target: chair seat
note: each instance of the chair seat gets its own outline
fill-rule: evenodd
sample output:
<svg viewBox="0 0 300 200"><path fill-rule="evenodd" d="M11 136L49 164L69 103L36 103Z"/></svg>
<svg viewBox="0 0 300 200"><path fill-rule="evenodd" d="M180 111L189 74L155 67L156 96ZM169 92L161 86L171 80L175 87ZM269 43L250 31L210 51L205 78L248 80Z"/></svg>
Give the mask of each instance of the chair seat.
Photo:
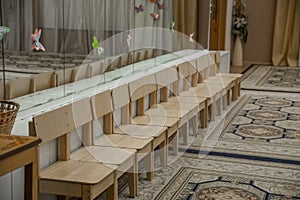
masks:
<svg viewBox="0 0 300 200"><path fill-rule="evenodd" d="M217 73L216 76L231 77L238 78L239 79L243 77L243 74L233 73Z"/></svg>
<svg viewBox="0 0 300 200"><path fill-rule="evenodd" d="M112 134L108 135L103 135L95 139L94 144L95 145L107 146L112 147L128 148L131 149L141 150L145 148L147 146L153 141L153 137L144 137L138 136L140 137L134 136L125 135L117 134Z"/></svg>
<svg viewBox="0 0 300 200"><path fill-rule="evenodd" d="M196 97L209 98L213 98L220 93L224 88L221 87L217 85L210 85L202 83L200 84L198 84L197 87L191 88L190 90L186 91L180 93L180 96L185 97Z"/></svg>
<svg viewBox="0 0 300 200"><path fill-rule="evenodd" d="M166 132L167 128L166 127L154 126L141 125L131 124L124 124L126 125L121 125L116 128L115 127L114 133L120 134L124 134L136 136L149 137L159 137L162 133Z"/></svg>
<svg viewBox="0 0 300 200"><path fill-rule="evenodd" d="M231 84L235 83L236 79L237 78L231 77L215 76L214 77L210 77L204 81L204 82L208 84L212 84L217 86L222 87L226 89L231 89L227 87L235 86Z"/></svg>
<svg viewBox="0 0 300 200"><path fill-rule="evenodd" d="M86 184L95 184L100 182L110 175L112 175L115 170L118 167L111 165L111 167L106 166L103 164L92 162L82 162L73 160L70 160L66 161L59 161L53 164L40 172L40 179L48 179L53 181L54 180L65 182L81 183Z"/></svg>
<svg viewBox="0 0 300 200"><path fill-rule="evenodd" d="M99 162L105 164L118 165L118 166L123 164L135 154L136 150L130 149L123 149L116 147L95 146L87 146L79 149L72 153L70 157L73 160L82 161L95 162Z"/></svg>
<svg viewBox="0 0 300 200"><path fill-rule="evenodd" d="M169 117L153 116L149 116L145 115L143 116L138 116L132 119L132 124L146 125L153 126L157 126L172 127L178 123L180 119L180 118L173 117Z"/></svg>
<svg viewBox="0 0 300 200"><path fill-rule="evenodd" d="M152 108L145 111L145 115L152 116L156 116L169 117L180 118L180 119L187 115L188 115L189 111L187 110L180 110L172 109L168 110L170 109L165 109L161 106L158 104L157 108Z"/></svg>
<svg viewBox="0 0 300 200"><path fill-rule="evenodd" d="M198 96L194 97L180 96L173 96L168 99L168 102L178 102L178 101L183 104L198 104L200 107L201 110L205 104L205 103L207 99L203 97L196 97Z"/></svg>
<svg viewBox="0 0 300 200"><path fill-rule="evenodd" d="M196 109L192 111L187 110L175 109L166 109L161 106L160 107L158 103L157 105L157 108L152 108L145 111L145 115L152 117L153 116L159 116L167 118L179 118L180 120L178 124L178 127L180 127L186 123L193 117L197 114L198 110L198 108L194 108Z"/></svg>
<svg viewBox="0 0 300 200"><path fill-rule="evenodd" d="M191 103L186 103L179 101L174 101L174 100L171 102L163 102L159 103L159 106L163 107L162 108L171 110L175 109L186 110L190 111L193 110L198 107L198 103L193 104Z"/></svg>

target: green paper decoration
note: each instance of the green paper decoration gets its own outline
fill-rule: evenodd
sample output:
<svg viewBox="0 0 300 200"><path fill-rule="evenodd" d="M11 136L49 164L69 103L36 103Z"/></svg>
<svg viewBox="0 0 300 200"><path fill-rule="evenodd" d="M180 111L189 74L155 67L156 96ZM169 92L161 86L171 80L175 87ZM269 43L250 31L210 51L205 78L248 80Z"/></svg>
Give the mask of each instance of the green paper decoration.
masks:
<svg viewBox="0 0 300 200"><path fill-rule="evenodd" d="M6 33L10 32L10 28L4 26L0 26L0 41L1 41Z"/></svg>

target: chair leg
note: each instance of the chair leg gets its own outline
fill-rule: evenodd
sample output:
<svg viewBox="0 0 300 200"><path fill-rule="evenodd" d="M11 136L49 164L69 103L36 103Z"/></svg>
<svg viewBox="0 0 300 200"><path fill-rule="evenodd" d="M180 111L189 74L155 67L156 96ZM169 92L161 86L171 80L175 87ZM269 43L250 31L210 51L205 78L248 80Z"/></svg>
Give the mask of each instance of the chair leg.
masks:
<svg viewBox="0 0 300 200"><path fill-rule="evenodd" d="M200 111L201 128L203 128L203 129L208 127L208 109L206 106L204 109Z"/></svg>
<svg viewBox="0 0 300 200"><path fill-rule="evenodd" d="M152 149L147 156L146 161L146 170L147 180L150 181L154 178L154 158L153 145L152 148L150 149Z"/></svg>
<svg viewBox="0 0 300 200"><path fill-rule="evenodd" d="M197 135L198 125L198 115L197 115L192 118L193 122L192 124L193 130L193 135L196 136Z"/></svg>
<svg viewBox="0 0 300 200"><path fill-rule="evenodd" d="M130 192L129 196L132 198L136 197L137 196L137 192L138 176L138 166L137 155L135 155L133 159L134 159L134 162L132 167L129 173L128 174L129 191Z"/></svg>
<svg viewBox="0 0 300 200"><path fill-rule="evenodd" d="M90 200L94 199L92 197L92 186L90 185L82 185L82 199L85 200ZM111 186L110 187L114 187L115 184L114 184ZM108 192L109 192L110 188L109 187Z"/></svg>
<svg viewBox="0 0 300 200"><path fill-rule="evenodd" d="M221 98L217 100L216 104L217 110L217 114L220 115L222 114L222 97L219 97Z"/></svg>
<svg viewBox="0 0 300 200"><path fill-rule="evenodd" d="M107 190L107 197L108 199L117 200L118 198L118 184L117 175L116 173L118 172L115 172L114 179L114 184L110 186ZM85 198L83 196L83 200L91 200L93 199ZM90 190L91 192L91 189Z"/></svg>
<svg viewBox="0 0 300 200"><path fill-rule="evenodd" d="M188 134L189 130L188 132L189 128L188 123L186 123L182 126L183 136L183 144L186 145L187 145L188 141Z"/></svg>
<svg viewBox="0 0 300 200"><path fill-rule="evenodd" d="M166 140L160 144L159 147L160 153L160 157L161 165L164 167L168 166L167 165L167 145Z"/></svg>
<svg viewBox="0 0 300 200"><path fill-rule="evenodd" d="M209 110L210 114L210 121L215 121L215 112L216 102L214 101L210 106L210 112Z"/></svg>
<svg viewBox="0 0 300 200"><path fill-rule="evenodd" d="M235 102L238 98L239 94L237 93L239 93L238 88L238 84L236 84L233 89L234 91L234 96L233 94L234 98Z"/></svg>
<svg viewBox="0 0 300 200"><path fill-rule="evenodd" d="M176 156L178 155L178 131L176 131L176 132L173 136L172 141L173 151L173 155Z"/></svg>
<svg viewBox="0 0 300 200"><path fill-rule="evenodd" d="M225 94L222 98L222 102L223 110L226 111L227 109L227 104L228 106L227 102L227 98L228 92L229 92L231 91L227 91L226 96Z"/></svg>
<svg viewBox="0 0 300 200"><path fill-rule="evenodd" d="M229 107L231 100L231 99L230 96L231 98L230 92L229 90L227 93L227 104Z"/></svg>
<svg viewBox="0 0 300 200"><path fill-rule="evenodd" d="M241 92L240 94L241 86L241 82L239 80L238 85L238 95L240 98Z"/></svg>

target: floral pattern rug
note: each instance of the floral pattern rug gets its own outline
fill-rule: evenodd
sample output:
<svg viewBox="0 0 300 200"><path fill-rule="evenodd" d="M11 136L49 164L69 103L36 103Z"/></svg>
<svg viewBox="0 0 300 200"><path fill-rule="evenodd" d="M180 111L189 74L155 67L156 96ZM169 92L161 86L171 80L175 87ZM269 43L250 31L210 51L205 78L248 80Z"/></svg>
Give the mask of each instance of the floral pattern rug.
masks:
<svg viewBox="0 0 300 200"><path fill-rule="evenodd" d="M283 67L263 66L254 66L245 74L245 78L241 85L241 89L261 90L268 91L273 91L296 92L300 92L300 67Z"/></svg>
<svg viewBox="0 0 300 200"><path fill-rule="evenodd" d="M221 125L213 128L209 134L207 129L199 131L192 144L188 149L181 145L181 151L182 155L176 158L169 154L169 161L173 161L165 168L158 169L155 173L152 181L145 180L145 173L140 174L139 179L137 200L147 199L166 200L172 199L177 200L221 200L225 199L240 200L295 200L300 199L300 151L299 147L300 113L300 96L285 94L278 95L264 94L243 95L235 104L230 107L230 111L227 113L223 124L221 118L216 118L216 124ZM128 186L120 187L119 199L128 199ZM209 135L207 141L203 146L203 138ZM100 199L106 199L103 195Z"/></svg>
<svg viewBox="0 0 300 200"><path fill-rule="evenodd" d="M299 166L281 164L277 166L267 166L263 163L254 161L250 163L244 163L239 159L232 159L224 158L216 159L216 157L208 156L204 158L200 159L197 155L193 154L194 158L186 154L165 168L155 171L153 180L149 181L145 180L145 173L139 176L138 195L134 200L148 200L152 199L161 200L221 200L225 199L240 200L279 200L300 199ZM119 194L119 199L133 199L128 197L128 187L123 187ZM97 199L105 199L105 194Z"/></svg>
<svg viewBox="0 0 300 200"><path fill-rule="evenodd" d="M204 151L212 151L222 153L243 155L247 159L251 158L256 159L259 157L263 158L267 158L271 161L275 159L284 160L288 163L300 163L300 97L291 97L287 94L282 93L281 97L277 96L254 95L244 95L227 114L222 123L212 130L199 130L199 134L190 148L195 150Z"/></svg>
<svg viewBox="0 0 300 200"><path fill-rule="evenodd" d="M156 197L155 199L159 199L198 200L221 200L225 199L240 200L276 200L299 199L299 184L283 180L273 180L266 177L264 178L257 176L250 176L233 173L232 174L206 170L205 171L200 168L188 167L182 167L172 179Z"/></svg>

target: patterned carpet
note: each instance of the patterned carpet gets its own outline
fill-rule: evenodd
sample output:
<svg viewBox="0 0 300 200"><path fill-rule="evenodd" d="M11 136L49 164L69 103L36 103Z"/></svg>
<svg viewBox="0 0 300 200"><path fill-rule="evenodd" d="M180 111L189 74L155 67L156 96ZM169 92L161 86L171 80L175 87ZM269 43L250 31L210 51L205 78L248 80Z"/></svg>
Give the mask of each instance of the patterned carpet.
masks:
<svg viewBox="0 0 300 200"><path fill-rule="evenodd" d="M263 66L254 66L246 73L245 78L241 85L242 89L260 90L269 91L273 91L296 92L300 92L300 67L283 67Z"/></svg>
<svg viewBox="0 0 300 200"><path fill-rule="evenodd" d="M144 174L140 175L139 194L135 199L152 199L163 200L167 199L190 200L221 200L225 199L242 200L277 200L300 199L300 127L300 96L295 94L268 94L264 93L244 95L231 107L231 111L226 113L224 123L220 123L222 117L218 117L216 124L221 125L207 130L201 130L188 150L182 149L185 153L165 168L156 171L154 180L150 182L145 180ZM120 193L120 199L128 199L128 187ZM206 137L205 145L203 142Z"/></svg>
<svg viewBox="0 0 300 200"><path fill-rule="evenodd" d="M240 200L277 200L300 199L300 183L299 166L293 165L287 165L281 164L278 166L269 166L262 162L254 161L246 163L239 159L230 159L222 157L207 156L200 160L197 154L185 154L169 166L155 172L155 178L150 182L145 180L144 174L140 176L138 188L138 197L134 198L140 200L152 199L161 200L177 199L180 200L221 200L225 199ZM119 199L130 199L128 196L128 186L120 194Z"/></svg>
<svg viewBox="0 0 300 200"><path fill-rule="evenodd" d="M298 190L300 186L291 181L274 179L265 177L261 177L258 175L248 175L232 173L221 173L219 172L190 167L182 167L172 179L169 183L176 183L176 185L172 184L168 184L157 196L156 199L212 199L236 199L243 200L247 199L251 200L268 199L290 199L294 198L296 199L299 194Z"/></svg>
<svg viewBox="0 0 300 200"><path fill-rule="evenodd" d="M244 158L250 159L248 158L255 157L252 159L259 159L258 157L268 158L268 160L277 159L282 162L291 163L300 163L300 97L289 97L289 94L281 93L281 97L275 96L258 95L254 96L245 94L227 114L224 123L219 123L219 126L209 132L206 130L200 130L199 134L191 148L195 150L209 151L213 149L213 151L225 154L233 154L244 155Z"/></svg>
<svg viewBox="0 0 300 200"><path fill-rule="evenodd" d="M197 135L193 138L192 145L188 147L180 145L181 157L175 158L169 155L169 161L173 160L167 167L156 170L153 181L146 181L144 172L139 176L138 195L134 200L146 200L150 199L163 200L175 199L180 200L222 200L226 199L239 200L281 200L300 199L300 95L294 91L300 90L297 74L299 69L288 69L290 76L296 76L295 80L290 77L279 86L275 86L276 81L270 81L272 76L263 76L264 80L257 78L261 85L255 87L276 91L283 89L293 93L281 92L274 92L247 90L242 90L242 97L229 107L229 111L218 117L210 125L208 129L200 129ZM128 187L126 187L126 179L121 179L119 199L128 199ZM265 72L279 73L281 69L277 68L270 70L264 67ZM97 199L105 199L105 194ZM251 73L246 80L251 77ZM293 83L292 87L288 86Z"/></svg>

